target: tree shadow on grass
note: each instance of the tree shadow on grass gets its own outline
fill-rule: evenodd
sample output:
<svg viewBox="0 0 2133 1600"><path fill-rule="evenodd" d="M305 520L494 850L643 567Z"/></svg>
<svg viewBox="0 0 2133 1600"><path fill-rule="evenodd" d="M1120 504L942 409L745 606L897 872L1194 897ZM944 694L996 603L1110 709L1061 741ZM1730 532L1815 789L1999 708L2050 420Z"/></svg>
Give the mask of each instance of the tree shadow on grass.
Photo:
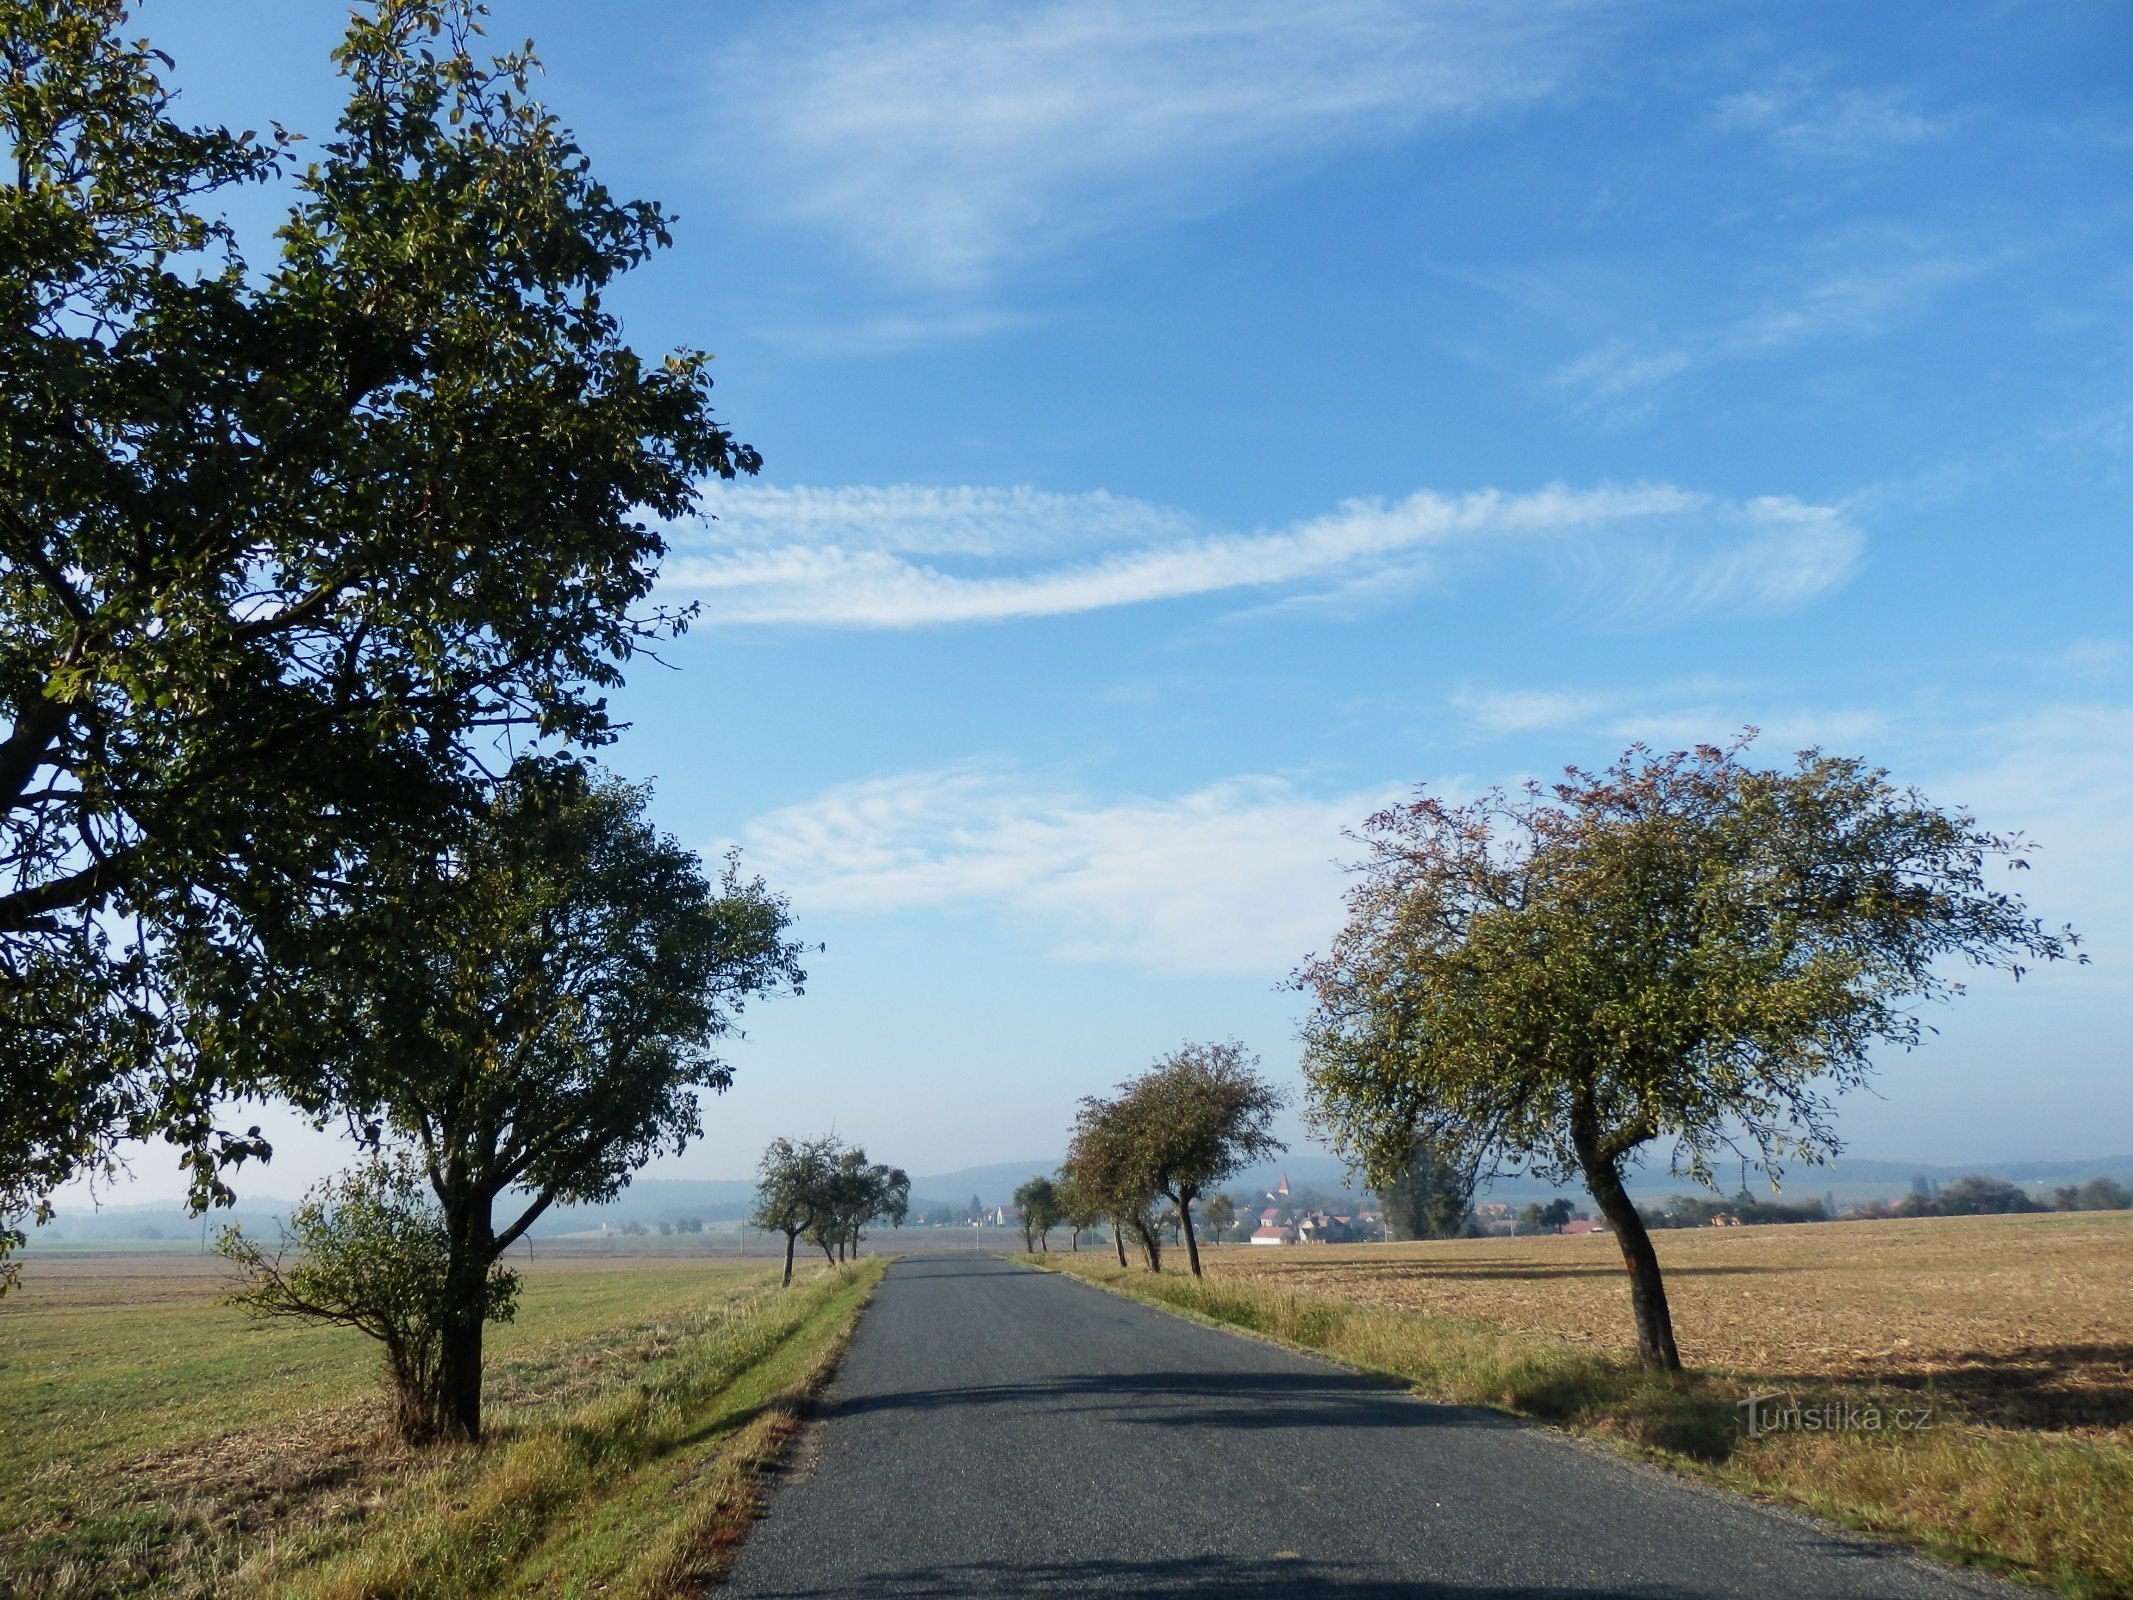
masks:
<svg viewBox="0 0 2133 1600"><path fill-rule="evenodd" d="M1931 1367L1895 1365L1838 1380L1825 1374L1757 1373L1754 1382L1776 1389L1807 1392L1863 1382L1925 1399L1971 1420L2003 1428L2050 1431L2072 1428L2121 1428L2133 1424L2133 1343L2069 1343L2025 1346L2009 1350L1975 1350L1941 1356Z"/></svg>

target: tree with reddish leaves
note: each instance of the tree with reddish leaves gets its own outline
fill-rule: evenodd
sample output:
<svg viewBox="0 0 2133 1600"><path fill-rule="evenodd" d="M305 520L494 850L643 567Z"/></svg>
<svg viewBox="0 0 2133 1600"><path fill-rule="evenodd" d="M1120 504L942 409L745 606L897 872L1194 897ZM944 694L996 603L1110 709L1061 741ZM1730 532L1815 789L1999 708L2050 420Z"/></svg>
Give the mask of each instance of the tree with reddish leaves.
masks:
<svg viewBox="0 0 2133 1600"><path fill-rule="evenodd" d="M2074 932L2049 929L1987 875L1988 866L2024 867L2025 841L1986 830L1860 761L1804 750L1789 769L1759 769L1747 760L1752 731L1733 745L1660 755L1638 745L1598 774L1570 768L1561 782L1455 805L1426 794L1368 819L1346 923L1328 954L1308 960L1292 981L1315 1002L1304 1032L1313 1121L1378 1186L1404 1168L1420 1138L1472 1176L1517 1167L1557 1181L1581 1178L1614 1231L1628 1270L1641 1360L1659 1370L1681 1367L1657 1256L1622 1178L1655 1145L1670 1145L1673 1171L1709 1183L1722 1152L1780 1178L1784 1161L1824 1162L1837 1150L1832 1097L1867 1080L1873 1046L1915 1047L1928 1030L1917 1008L1963 992L1950 963L2022 974L2024 962L2075 956Z"/></svg>

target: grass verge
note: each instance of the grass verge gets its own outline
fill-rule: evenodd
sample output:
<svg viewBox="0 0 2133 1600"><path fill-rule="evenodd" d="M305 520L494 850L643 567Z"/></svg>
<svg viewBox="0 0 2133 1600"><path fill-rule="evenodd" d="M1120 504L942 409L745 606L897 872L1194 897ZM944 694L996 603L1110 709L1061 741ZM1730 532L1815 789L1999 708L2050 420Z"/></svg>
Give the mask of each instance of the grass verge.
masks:
<svg viewBox="0 0 2133 1600"><path fill-rule="evenodd" d="M1831 1384L1794 1388L1784 1397L1809 1415L1850 1417L1847 1429L1787 1428L1751 1437L1741 1403L1752 1385L1724 1372L1697 1372L1670 1380L1591 1350L1476 1323L1258 1286L1122 1269L1102 1261L1045 1256L1020 1258L1139 1300L1399 1379L1430 1400L1490 1407L1615 1446L1715 1484L1809 1510L1847 1526L1904 1542L1940 1557L2042 1582L2073 1600L2101 1600L2133 1594L2133 1452L2112 1441L1984 1427L1930 1394L1923 1425L1895 1427L1897 1411L1915 1417L1923 1401L1917 1392Z"/></svg>
<svg viewBox="0 0 2133 1600"><path fill-rule="evenodd" d="M644 1597L701 1592L756 1508L755 1480L830 1372L886 1262L872 1259L841 1271L818 1270L781 1292L766 1270L664 1266L550 1270L531 1278L519 1321L499 1330L490 1367L491 1435L482 1446L408 1450L383 1430L374 1349L332 1330L248 1329L202 1285L95 1281L13 1307L0 1373L0 1600L116 1600L141 1596L450 1597L533 1594Z"/></svg>

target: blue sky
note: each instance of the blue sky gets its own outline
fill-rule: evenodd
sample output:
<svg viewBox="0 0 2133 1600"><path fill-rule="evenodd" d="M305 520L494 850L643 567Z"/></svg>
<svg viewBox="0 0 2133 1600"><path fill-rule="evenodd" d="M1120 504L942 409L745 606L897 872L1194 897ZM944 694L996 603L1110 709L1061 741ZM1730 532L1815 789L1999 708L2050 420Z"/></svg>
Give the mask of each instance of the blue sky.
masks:
<svg viewBox="0 0 2133 1600"><path fill-rule="evenodd" d="M1278 983L1337 924L1343 828L1416 781L1456 792L1759 725L1772 758L1808 742L1863 757L2042 846L2025 885L2039 911L2086 934L2094 965L1983 983L1843 1116L1859 1153L1921 1159L2105 1155L2133 1144L2133 915L2133 556L2127 552L2133 373L2133 18L2118 4L1493 5L1344 0L583 6L496 0L491 36L539 43L551 101L616 190L659 198L681 216L676 245L616 298L638 345L716 351L722 411L767 458L761 479L709 497L718 521L677 529L667 596L701 602L704 622L627 690L616 766L657 780L663 825L710 852L737 841L823 943L807 996L756 1013L706 1140L663 1174L738 1175L769 1136L828 1124L917 1172L1057 1151L1072 1107L1185 1037L1238 1036L1292 1077L1297 1002ZM337 5L149 0L137 23L174 54L194 117L328 131ZM324 1142L296 1136L262 1186L287 1193L332 1158ZM175 1189L150 1156L137 1189Z"/></svg>

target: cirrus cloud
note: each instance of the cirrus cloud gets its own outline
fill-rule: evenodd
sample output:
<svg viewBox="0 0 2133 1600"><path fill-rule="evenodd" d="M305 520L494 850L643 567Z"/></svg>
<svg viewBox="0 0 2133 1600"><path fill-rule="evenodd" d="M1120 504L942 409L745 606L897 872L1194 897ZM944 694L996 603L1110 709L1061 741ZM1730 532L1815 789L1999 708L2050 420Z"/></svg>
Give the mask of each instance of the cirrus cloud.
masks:
<svg viewBox="0 0 2133 1600"><path fill-rule="evenodd" d="M1449 577L1455 564L1547 555L1583 574L1586 597L1609 622L1626 623L1789 611L1847 582L1860 560L1864 539L1838 510L1778 496L1734 501L1664 483L1446 495L1425 491L1396 500L1349 500L1318 516L1246 532L1212 531L1184 512L1107 494L1062 495L1027 489L894 487L830 489L714 486L708 497L715 531L686 546L665 568L665 586L697 597L712 622L890 629L1061 616L1129 605L1242 592L1363 596Z"/></svg>

